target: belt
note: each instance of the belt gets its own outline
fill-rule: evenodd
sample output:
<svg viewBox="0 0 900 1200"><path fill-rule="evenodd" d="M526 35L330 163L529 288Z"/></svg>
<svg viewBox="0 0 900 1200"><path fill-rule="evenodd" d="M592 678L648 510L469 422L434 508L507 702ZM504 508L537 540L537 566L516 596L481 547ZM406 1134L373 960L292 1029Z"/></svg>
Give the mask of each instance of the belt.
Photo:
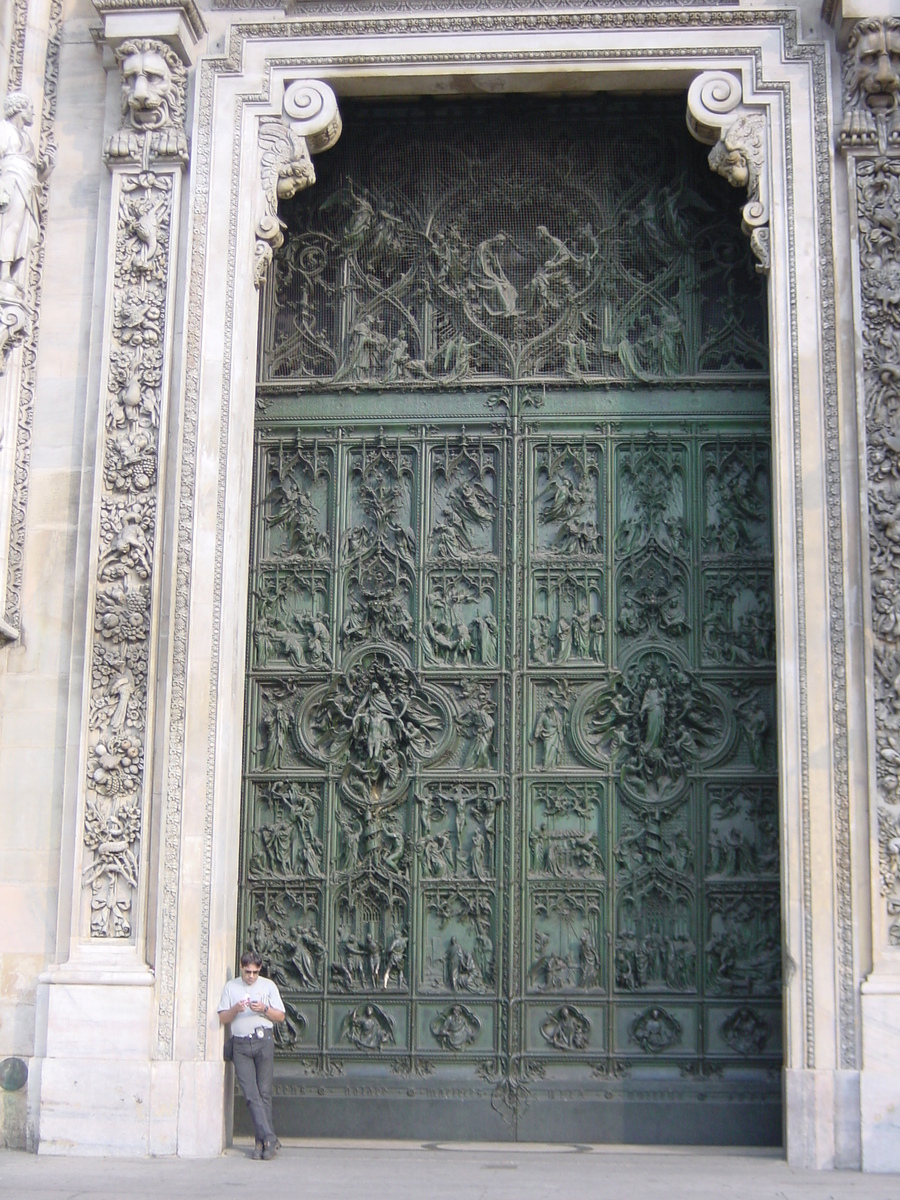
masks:
<svg viewBox="0 0 900 1200"><path fill-rule="evenodd" d="M255 1029L251 1035L235 1035L232 1041L239 1042L247 1042L268 1037L273 1037L273 1032L272 1028L260 1026Z"/></svg>

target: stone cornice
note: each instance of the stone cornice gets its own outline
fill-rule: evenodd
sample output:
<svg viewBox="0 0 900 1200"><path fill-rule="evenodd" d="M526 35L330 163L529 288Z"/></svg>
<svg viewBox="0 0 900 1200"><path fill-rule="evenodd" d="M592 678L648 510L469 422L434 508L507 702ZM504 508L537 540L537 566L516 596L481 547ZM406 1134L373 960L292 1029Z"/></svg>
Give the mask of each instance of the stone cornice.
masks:
<svg viewBox="0 0 900 1200"><path fill-rule="evenodd" d="M114 51L126 40L137 38L154 38L171 47L187 65L194 60L199 45L206 33L206 27L199 9L193 0L93 0L94 6L103 23L100 40Z"/></svg>

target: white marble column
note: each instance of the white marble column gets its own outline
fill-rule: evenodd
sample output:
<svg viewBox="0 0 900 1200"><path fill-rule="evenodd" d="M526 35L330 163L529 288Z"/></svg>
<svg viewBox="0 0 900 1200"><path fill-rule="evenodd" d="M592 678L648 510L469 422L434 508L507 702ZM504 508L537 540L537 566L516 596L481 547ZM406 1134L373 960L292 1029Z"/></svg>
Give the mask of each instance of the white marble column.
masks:
<svg viewBox="0 0 900 1200"><path fill-rule="evenodd" d="M95 310L104 314L95 331L99 386L89 530L83 689L78 713L77 762L65 808L74 859L61 881L59 964L42 975L44 1039L38 1047L40 1080L39 1149L42 1153L175 1153L179 1110L203 1114L203 1102L182 1104L186 1082L177 1063L154 1061L157 995L150 930L154 892L151 846L155 714L160 633L165 481L174 387L173 352L183 181L189 158L185 126L188 61L203 27L194 7L97 2L104 24L104 50L121 86L120 122L105 144L104 157L110 172L105 269L98 270ZM222 1070L219 1063L211 1078L221 1112Z"/></svg>

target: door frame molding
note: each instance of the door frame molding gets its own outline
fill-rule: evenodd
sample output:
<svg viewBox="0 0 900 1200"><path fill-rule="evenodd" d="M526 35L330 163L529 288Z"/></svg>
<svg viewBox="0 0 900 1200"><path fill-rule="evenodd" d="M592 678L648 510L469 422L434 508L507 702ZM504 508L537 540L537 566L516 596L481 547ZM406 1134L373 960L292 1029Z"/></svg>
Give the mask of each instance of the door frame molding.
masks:
<svg viewBox="0 0 900 1200"><path fill-rule="evenodd" d="M172 444L161 567L160 675L155 759L152 876L143 895L145 958L155 967L157 992L176 998L157 1018L155 1059L218 1060L216 1002L222 982L232 971L235 947L250 509L259 294L254 284L254 233L260 212L258 121L281 113L285 82L306 76L325 80L340 95L470 91L686 90L695 76L710 69L733 71L742 81L744 102L768 115L772 257L769 284L784 979L786 1143L789 1162L821 1167L854 1157L839 1131L858 1127L859 979L870 955L866 762L850 758L849 727L864 745L859 556L859 498L852 369L848 335L836 329L835 254L846 234L834 232L832 206L844 191L831 139L831 48L823 42L800 43L794 11L643 11L637 12L449 15L237 20L211 12L209 45L228 49L199 63L195 82L192 163L179 277L188 281L175 306L183 339L173 383Z"/></svg>

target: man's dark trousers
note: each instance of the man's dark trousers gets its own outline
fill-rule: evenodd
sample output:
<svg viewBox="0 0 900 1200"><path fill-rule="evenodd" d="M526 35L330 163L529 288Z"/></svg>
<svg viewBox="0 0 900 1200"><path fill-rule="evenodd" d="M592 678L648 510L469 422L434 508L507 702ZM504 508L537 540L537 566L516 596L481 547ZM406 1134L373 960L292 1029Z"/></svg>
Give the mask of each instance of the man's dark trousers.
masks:
<svg viewBox="0 0 900 1200"><path fill-rule="evenodd" d="M275 1138L272 1116L272 1097L274 1066L274 1040L272 1031L267 1029L263 1037L234 1037L233 1042L233 1062L238 1081L248 1106L258 1140L264 1143L274 1142Z"/></svg>

